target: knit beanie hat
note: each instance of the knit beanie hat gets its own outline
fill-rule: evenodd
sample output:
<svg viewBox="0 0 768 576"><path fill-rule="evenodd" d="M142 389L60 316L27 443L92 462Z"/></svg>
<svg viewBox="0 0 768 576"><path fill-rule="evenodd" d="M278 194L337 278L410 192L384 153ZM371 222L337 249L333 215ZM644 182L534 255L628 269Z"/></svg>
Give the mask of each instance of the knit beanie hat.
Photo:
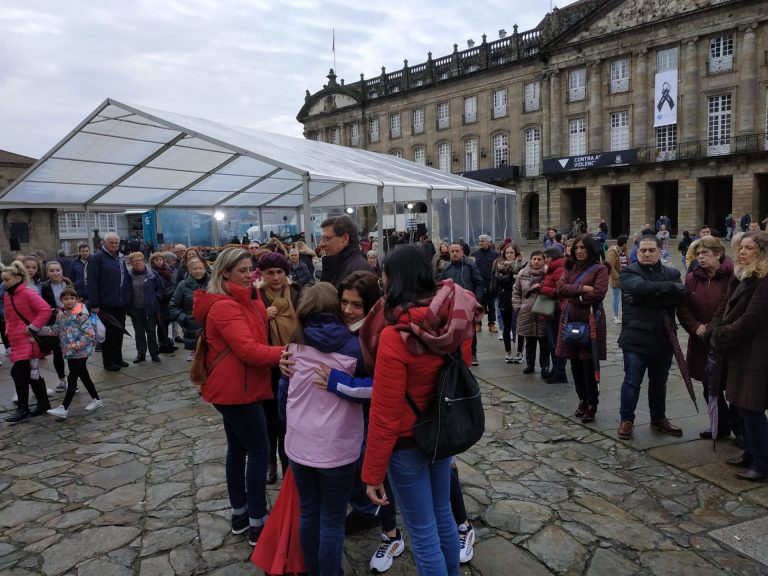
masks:
<svg viewBox="0 0 768 576"><path fill-rule="evenodd" d="M259 258L259 269L263 271L272 268L282 268L288 275L290 272L290 268L288 260L285 256L277 252L268 252Z"/></svg>

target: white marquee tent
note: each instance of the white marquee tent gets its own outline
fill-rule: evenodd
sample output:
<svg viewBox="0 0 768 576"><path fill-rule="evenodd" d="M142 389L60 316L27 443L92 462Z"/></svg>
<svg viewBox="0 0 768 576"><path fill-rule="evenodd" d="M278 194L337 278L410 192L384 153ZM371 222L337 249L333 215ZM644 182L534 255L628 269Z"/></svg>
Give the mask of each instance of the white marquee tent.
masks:
<svg viewBox="0 0 768 576"><path fill-rule="evenodd" d="M384 203L425 201L431 213L433 201L480 195L503 198L514 206L516 192L423 166L398 157L218 123L212 121L107 99L14 183L0 193L0 208L39 206L87 210L187 208L212 211L230 208L296 209L298 221L308 222L311 208L377 205L380 231ZM514 208L508 222L499 233L514 235Z"/></svg>

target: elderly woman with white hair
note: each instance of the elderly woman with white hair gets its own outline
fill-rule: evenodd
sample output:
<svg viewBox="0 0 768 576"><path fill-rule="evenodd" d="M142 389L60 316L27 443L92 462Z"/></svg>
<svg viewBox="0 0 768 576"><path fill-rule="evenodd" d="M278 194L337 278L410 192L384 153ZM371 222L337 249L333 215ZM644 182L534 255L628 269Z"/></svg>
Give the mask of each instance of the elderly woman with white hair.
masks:
<svg viewBox="0 0 768 576"><path fill-rule="evenodd" d="M366 255L368 263L373 271L379 276L381 276L381 268L378 257L378 252L374 250L369 250Z"/></svg>

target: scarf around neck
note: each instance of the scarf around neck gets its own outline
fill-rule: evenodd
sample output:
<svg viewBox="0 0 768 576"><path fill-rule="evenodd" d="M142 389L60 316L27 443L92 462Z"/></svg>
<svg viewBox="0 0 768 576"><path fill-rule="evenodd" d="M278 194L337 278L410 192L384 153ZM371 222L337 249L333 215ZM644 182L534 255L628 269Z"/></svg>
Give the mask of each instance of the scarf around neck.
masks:
<svg viewBox="0 0 768 576"><path fill-rule="evenodd" d="M443 355L455 352L464 340L473 336L475 323L483 317L483 308L478 303L473 293L457 285L451 279L443 280L435 295L413 304L411 308L426 308L425 312L413 316L410 311L395 310L394 314L399 319L393 323L388 322L384 315L384 298L380 299L369 312L359 332L364 361L369 370L373 373L380 334L386 326L393 325L400 335L406 347L411 354L420 355L427 353Z"/></svg>
<svg viewBox="0 0 768 576"><path fill-rule="evenodd" d="M297 319L291 296L290 285L286 284L280 292L274 292L265 284L263 287L264 293L268 302L267 307L274 306L278 311L278 315L269 320L270 339L271 345L286 345L290 343L292 337L297 324Z"/></svg>

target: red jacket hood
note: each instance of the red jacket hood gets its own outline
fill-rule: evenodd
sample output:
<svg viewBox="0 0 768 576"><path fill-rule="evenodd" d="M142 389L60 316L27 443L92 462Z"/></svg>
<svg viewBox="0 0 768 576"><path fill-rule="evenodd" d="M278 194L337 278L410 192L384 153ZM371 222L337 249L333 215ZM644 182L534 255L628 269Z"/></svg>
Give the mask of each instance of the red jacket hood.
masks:
<svg viewBox="0 0 768 576"><path fill-rule="evenodd" d="M231 284L226 284L230 294L214 294L210 293L205 290L195 290L193 298L193 316L201 325L205 325L206 319L212 305L217 302L226 299L232 298L243 304L247 305L251 299L252 290L250 287L246 288Z"/></svg>

